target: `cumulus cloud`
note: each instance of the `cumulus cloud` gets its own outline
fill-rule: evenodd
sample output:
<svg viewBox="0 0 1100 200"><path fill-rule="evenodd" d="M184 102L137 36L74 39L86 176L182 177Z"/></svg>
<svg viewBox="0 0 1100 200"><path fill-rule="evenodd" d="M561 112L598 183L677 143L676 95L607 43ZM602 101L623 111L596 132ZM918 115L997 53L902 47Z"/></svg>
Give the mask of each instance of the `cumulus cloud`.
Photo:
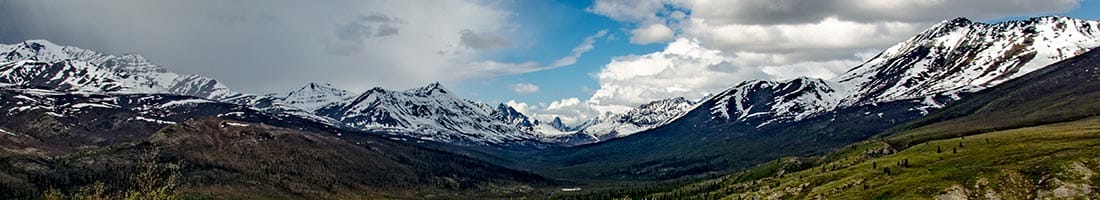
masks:
<svg viewBox="0 0 1100 200"><path fill-rule="evenodd" d="M509 88L514 92L518 94L530 94L535 93L539 91L540 87L536 85L528 83L517 83L515 84L509 85Z"/></svg>
<svg viewBox="0 0 1100 200"><path fill-rule="evenodd" d="M620 112L640 104L659 99L682 96L694 99L729 87L739 82L751 79L787 79L801 77L832 78L859 64L879 51L905 39L940 21L957 17L965 17L981 20L1023 15L1065 12L1077 6L1079 0L1019 0L1015 1L983 0L948 1L906 0L893 1L859 0L782 1L766 0L734 0L724 1L702 0L597 0L587 11L624 23L630 30L631 43L642 44L673 40L664 50L644 55L630 55L615 58L596 75L600 85L591 98L580 105L586 105L601 112Z"/></svg>
<svg viewBox="0 0 1100 200"><path fill-rule="evenodd" d="M564 124L574 125L595 117L600 113L598 111L593 109L590 105L575 97L571 98L566 98L556 101L551 102L548 106L534 113L534 116L541 121L549 121L556 117L560 118Z"/></svg>
<svg viewBox="0 0 1100 200"><path fill-rule="evenodd" d="M663 16L673 13L675 10L670 11L671 8L682 7L686 5L679 1L653 0L597 0L586 11L608 17L618 21L631 22L643 22L646 24L661 23L664 21Z"/></svg>
<svg viewBox="0 0 1100 200"><path fill-rule="evenodd" d="M661 42L665 42L671 40L674 36L673 31L668 27L662 24L653 24L651 25L631 30L630 32L631 34L630 42L634 44L648 44Z"/></svg>
<svg viewBox="0 0 1100 200"><path fill-rule="evenodd" d="M509 106L521 113L523 113L526 115L530 115L534 110L538 109L538 105L531 105L526 103L520 102L518 102L514 100L510 100L506 102L505 101L505 105Z"/></svg>
<svg viewBox="0 0 1100 200"><path fill-rule="evenodd" d="M625 56L616 58L597 74L600 87L588 101L595 109L601 112L623 112L637 105L647 103L654 100L676 97L685 97L691 99L699 99L711 92L717 92L732 85L741 80L754 79L770 79L775 76L766 72L761 68L738 66L734 64L735 58L726 55L720 51L704 48L698 41L681 38L669 44L667 48L659 52L637 56Z"/></svg>
<svg viewBox="0 0 1100 200"><path fill-rule="evenodd" d="M523 102L519 102L515 100L510 100L504 103L514 108L518 111L533 119L545 122L551 121L555 118L560 118L562 122L568 125L575 125L599 116L601 113L584 100L574 97L569 97L547 103L532 104Z"/></svg>

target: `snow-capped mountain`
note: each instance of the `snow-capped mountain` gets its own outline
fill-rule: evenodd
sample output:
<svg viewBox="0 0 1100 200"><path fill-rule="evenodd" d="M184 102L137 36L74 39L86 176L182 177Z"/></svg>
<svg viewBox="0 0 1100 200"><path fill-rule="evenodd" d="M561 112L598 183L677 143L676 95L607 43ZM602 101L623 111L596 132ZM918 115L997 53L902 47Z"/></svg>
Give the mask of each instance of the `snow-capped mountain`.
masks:
<svg viewBox="0 0 1100 200"><path fill-rule="evenodd" d="M351 128L410 136L425 140L457 143L496 144L521 143L539 141L539 137L533 131L532 124L525 116L505 105L492 106L456 97L439 83L432 83L426 86L402 91L387 90L382 88L373 88L348 101L332 103L316 110L316 114L334 119Z"/></svg>
<svg viewBox="0 0 1100 200"><path fill-rule="evenodd" d="M327 105L352 99L355 97L345 90L336 88L330 84L312 83L307 84L307 85L295 90L283 93L267 95L279 99L285 104L311 111L317 110Z"/></svg>
<svg viewBox="0 0 1100 200"><path fill-rule="evenodd" d="M962 18L945 21L904 42L887 49L864 64L856 67L834 80L846 88L847 98L840 104L845 105L919 98L941 93L971 92L993 86L1051 64L1083 53L1100 45L1100 22L1062 17L1042 17L1021 21L1012 21L993 24L978 23Z"/></svg>
<svg viewBox="0 0 1100 200"><path fill-rule="evenodd" d="M699 109L708 109L715 120L748 122L758 127L785 121L796 121L829 111L856 106L897 101L919 101L921 105L912 109L924 113L960 98L959 94L975 92L1023 75L1040 68L1080 54L1100 45L1100 22L1062 17L1040 17L1027 20L990 24L975 22L962 18L945 21L924 31L916 36L889 48L863 64L855 67L839 77L828 80L808 78L780 81L745 81L706 100L715 106Z"/></svg>
<svg viewBox="0 0 1100 200"><path fill-rule="evenodd" d="M560 117L556 117L550 121L542 121L536 120L533 122L534 128L534 132L539 135L545 138L556 139L563 137L571 137L574 135L580 135L576 127L571 127L565 124L561 121ZM585 143L589 143L597 140L591 139L585 139L584 142L577 141L569 142L574 144ZM584 138L592 138L590 137L581 137Z"/></svg>
<svg viewBox="0 0 1100 200"><path fill-rule="evenodd" d="M231 90L216 80L195 75L182 75L169 72L165 68L155 65L138 54L125 54L120 56L108 55L80 48L57 45L44 40L29 40L18 44L8 45L0 45L0 82L56 89L62 91L105 92L114 93L164 93L184 95L214 99L218 99L241 94Z"/></svg>
<svg viewBox="0 0 1100 200"><path fill-rule="evenodd" d="M119 56L104 54L75 47L57 45L45 40L30 40L10 45L0 45L0 83L4 83L41 88L64 92L127 94L170 94L190 96L249 106L266 112L294 116L313 120L331 125L336 125L333 120L316 116L299 108L284 104L281 100L259 95L246 94L234 91L216 80L196 75L182 75L171 72L165 68L154 64L141 55L135 54L126 54Z"/></svg>
<svg viewBox="0 0 1100 200"><path fill-rule="evenodd" d="M1041 17L1027 20L990 24L973 22L962 18L945 21L884 51L865 63L836 78L827 80L810 78L776 81L746 81L698 102L677 98L661 100L640 106L626 113L607 114L571 128L559 121L537 122L506 105L490 105L459 98L438 83L403 91L375 88L357 95L330 85L313 83L284 93L253 95L234 91L215 80L195 75L178 75L154 64L138 54L108 55L74 47L61 46L42 40L32 40L10 45L0 45L0 83L4 83L65 92L126 94L176 94L241 105L278 116L293 116L339 127L407 136L420 139L453 143L474 144L560 143L581 144L621 137L668 124L689 112L701 110L709 115L709 121L746 122L757 127L802 120L839 109L897 101L914 101L920 104L910 109L925 113L958 99L960 95L990 87L1053 63L1082 53L1100 45L1100 22L1060 17Z"/></svg>
<svg viewBox="0 0 1100 200"><path fill-rule="evenodd" d="M277 116L291 116L330 125L366 131L384 132L428 140L459 143L498 144L541 142L546 138L535 132L534 125L526 116L503 104L495 107L455 97L438 83L405 91L393 91L376 88L357 96L328 84L311 83L303 87L284 93L257 95L236 92L215 80L195 75L179 75L159 66L136 54L126 54L121 56L109 55L79 48L57 45L44 40L29 40L18 44L0 45L0 82L14 85L48 89L53 91L74 93L133 94L171 94L197 97L215 101L247 106Z"/></svg>
<svg viewBox="0 0 1100 200"><path fill-rule="evenodd" d="M611 138L624 137L645 130L663 125L685 113L693 107L694 103L682 97L678 97L654 101L638 106L624 113L607 113L584 124L578 126L580 129L578 133L591 136L599 141L607 140Z"/></svg>

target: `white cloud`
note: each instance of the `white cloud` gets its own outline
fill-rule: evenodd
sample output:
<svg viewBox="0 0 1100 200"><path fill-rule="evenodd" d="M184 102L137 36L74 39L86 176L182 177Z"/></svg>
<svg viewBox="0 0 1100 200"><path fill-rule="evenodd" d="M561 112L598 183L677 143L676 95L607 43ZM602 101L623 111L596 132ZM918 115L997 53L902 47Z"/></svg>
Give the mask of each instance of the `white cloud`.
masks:
<svg viewBox="0 0 1100 200"><path fill-rule="evenodd" d="M518 94L530 94L535 93L539 91L540 87L536 85L528 83L517 83L509 86L510 89L514 92Z"/></svg>
<svg viewBox="0 0 1100 200"><path fill-rule="evenodd" d="M557 101L552 102L546 109L549 110L561 109L562 108L574 106L580 104L580 100L579 99L574 97L575 98L568 98Z"/></svg>
<svg viewBox="0 0 1100 200"><path fill-rule="evenodd" d="M616 58L597 74L600 87L588 101L597 110L601 112L623 112L635 106L655 100L676 97L685 97L691 99L698 99L709 93L717 92L732 85L741 80L754 79L769 79L775 77L758 68L737 66L733 63L735 59L717 50L708 49L700 45L697 41L689 39L679 39L669 44L663 51L639 56L626 56Z"/></svg>
<svg viewBox="0 0 1100 200"><path fill-rule="evenodd" d="M551 102L548 106L546 103L540 103L542 106L510 100L504 104L514 108L518 111L533 119L546 122L551 121L556 117L560 118L566 125L574 125L596 117L599 113L588 104L578 98L572 97Z"/></svg>
<svg viewBox="0 0 1100 200"><path fill-rule="evenodd" d="M793 25L738 25L734 24L726 25L709 25L703 20L693 20L689 25L685 26L685 32L693 37L700 39L706 46L717 49L737 54L767 54L770 58L756 64L790 64L799 62L832 60L853 58L854 53L873 48L884 48L903 40L914 35L931 24L923 23L880 22L872 23L859 23L847 21L841 21L835 18L825 18L821 22Z"/></svg>
<svg viewBox="0 0 1100 200"><path fill-rule="evenodd" d="M607 30L599 30L596 34L586 37L581 44L577 46L572 50L572 54L558 59L551 65L554 67L559 67L571 65L575 63L583 54L595 48L594 44L596 40L608 34Z"/></svg>
<svg viewBox="0 0 1100 200"><path fill-rule="evenodd" d="M938 21L946 18L967 17L981 20L1016 15L1028 15L1065 12L1077 6L1081 0L952 0L948 1L940 0L824 0L802 1L746 0L700 0L687 3L695 18L708 19L711 23L724 24L797 24L814 23L824 18L833 17L846 21L869 22L897 21L906 22L921 22Z"/></svg>
<svg viewBox="0 0 1100 200"><path fill-rule="evenodd" d="M572 50L570 54L557 59L550 65L543 65L532 61L522 62L501 62L490 60L473 61L462 64L456 64L464 67L456 68L463 70L450 71L446 72L451 76L466 78L474 78L527 73L557 68L574 64L578 58L587 52L595 48L594 43L596 39L603 37L607 34L607 30L601 30L595 34L587 37L576 47Z"/></svg>
<svg viewBox="0 0 1100 200"><path fill-rule="evenodd" d="M891 1L859 0L784 1L764 0L644 0L640 1L620 0L597 0L587 11L622 22L625 28L631 28L631 43L642 44L673 40L664 50L643 55L629 55L615 58L596 74L600 86L589 100L580 104L601 111L620 112L653 100L681 96L693 99L725 89L739 82L751 79L787 79L801 77L832 78L859 64L877 52L914 35L933 24L944 20L962 16L982 20L1009 16L1064 12L1077 6L1079 0L1020 0L1016 1L984 0L950 1L906 0Z"/></svg>
<svg viewBox="0 0 1100 200"><path fill-rule="evenodd" d="M290 1L275 1L262 4L239 1L165 1L109 0L92 2L72 0L46 1L14 0L0 2L0 12L6 14L0 20L16 31L0 31L0 37L16 40L45 38L59 44L77 46L110 53L137 52L176 72L203 75L218 79L233 88L253 92L273 92L295 87L302 83L319 80L346 86L351 90L364 90L372 87L403 88L419 86L425 82L462 80L534 72L573 64L582 54L594 48L595 38L606 37L606 30L580 42L578 47L552 63L542 63L518 61L508 62L485 59L500 51L521 46L528 38L508 4L474 0L442 1L369 1L339 0L321 3L301 3ZM273 76L285 81L269 82Z"/></svg>
<svg viewBox="0 0 1100 200"><path fill-rule="evenodd" d="M633 44L648 44L661 42L665 42L671 40L674 36L673 31L668 27L663 24L651 24L651 25L631 30L630 32L631 34L630 42Z"/></svg>
<svg viewBox="0 0 1100 200"><path fill-rule="evenodd" d="M588 104L577 98L573 97L571 98L566 98L556 101L551 102L549 106L535 113L536 118L543 121L551 120L555 117L559 117L565 124L572 125L577 124L595 117L600 114Z"/></svg>
<svg viewBox="0 0 1100 200"><path fill-rule="evenodd" d="M629 22L645 22L645 24L659 23L663 21L661 15L669 13L667 4L680 4L676 1L660 0L599 0L594 2L592 6L586 9L586 11L605 16L618 21Z"/></svg>
<svg viewBox="0 0 1100 200"><path fill-rule="evenodd" d="M507 105L517 110L518 112L523 113L526 115L530 115L534 110L538 109L538 105L531 105L526 103L520 102L518 102L514 100L510 100L504 103Z"/></svg>

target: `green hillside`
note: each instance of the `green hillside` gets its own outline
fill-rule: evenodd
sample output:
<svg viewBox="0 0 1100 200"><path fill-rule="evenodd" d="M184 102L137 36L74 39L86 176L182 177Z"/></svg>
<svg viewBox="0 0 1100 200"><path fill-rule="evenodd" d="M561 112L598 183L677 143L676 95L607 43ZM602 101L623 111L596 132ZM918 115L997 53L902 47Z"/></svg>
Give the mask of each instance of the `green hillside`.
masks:
<svg viewBox="0 0 1100 200"><path fill-rule="evenodd" d="M625 197L655 199L717 199L722 198L807 199L823 197L827 199L879 199L951 197L965 196L986 199L1029 199L1044 198L1067 199L1100 199L1100 179L1095 174L1100 168L1100 116L1100 62L1100 51L1094 50L1079 56L1057 63L995 87L970 95L962 101L928 116L883 132L876 137L821 156L780 159L740 172L674 189L622 191L608 191L565 197L580 199L607 197Z"/></svg>
<svg viewBox="0 0 1100 200"><path fill-rule="evenodd" d="M741 172L717 179L689 185L673 191L648 195L647 197L663 199L676 199L691 197L703 199L724 198L789 198L866 199L927 198L962 195L977 198L999 197L1003 199L1066 198L1072 197L1093 198L1100 197L1096 190L1100 185L1100 177L1096 176L1100 169L1100 118L1090 118L1077 121L987 133L965 137L928 141L902 151L878 157L893 150L888 144L878 141L863 142L821 159L830 161L797 170L800 160L788 159L770 163L746 172Z"/></svg>

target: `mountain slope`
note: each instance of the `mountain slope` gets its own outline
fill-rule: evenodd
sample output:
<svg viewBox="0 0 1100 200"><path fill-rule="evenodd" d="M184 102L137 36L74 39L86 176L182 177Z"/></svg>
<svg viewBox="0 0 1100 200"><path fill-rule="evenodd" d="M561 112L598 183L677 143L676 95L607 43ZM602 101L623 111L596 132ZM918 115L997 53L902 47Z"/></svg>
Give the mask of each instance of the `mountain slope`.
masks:
<svg viewBox="0 0 1100 200"><path fill-rule="evenodd" d="M752 81L744 82L701 102L681 117L663 126L626 137L577 148L548 153L541 158L547 163L525 165L556 176L595 180L603 179L657 180L741 169L782 157L820 154L870 137L884 130L918 118L961 99L980 89L990 87L1048 65L1058 60L1080 54L1100 44L1100 33L1097 21L1080 20L1057 17L1044 17L1027 20L991 24L975 23L959 19L946 21L905 42L900 43L835 80L803 78L783 81ZM987 48L956 48L959 44L993 44ZM976 56L972 59L955 55L1000 55L995 57ZM992 73L964 73L980 69ZM992 48L995 46L1007 46L1016 48ZM948 82L952 85L937 85Z"/></svg>
<svg viewBox="0 0 1100 200"><path fill-rule="evenodd" d="M333 103L314 111L319 115L337 120L352 128L395 134L408 135L418 139L462 144L497 145L522 145L538 143L540 141L538 135L534 133L533 125L526 117L505 105L492 106L456 97L439 83L433 83L426 86L402 91L395 91L378 88L371 89L348 101Z"/></svg>
<svg viewBox="0 0 1100 200"><path fill-rule="evenodd" d="M139 55L127 54L120 56L108 55L73 47L57 45L44 40L29 40L18 44L0 46L0 83L68 92L123 94L170 94L199 97L216 101L248 106L274 115L292 116L340 127L362 131L379 132L411 137L423 140L441 141L464 145L528 145L545 146L558 140L541 136L526 116L505 105L494 107L456 97L444 89L437 83L421 88L404 91L391 91L377 88L356 96L327 84L311 83L303 87L284 93L264 95L247 94L233 91L216 80L195 75L178 75L152 63Z"/></svg>
<svg viewBox="0 0 1100 200"><path fill-rule="evenodd" d="M301 109L285 104L277 99L264 96L241 93L230 89L216 80L196 75L182 75L171 72L165 68L154 64L138 54L109 55L74 47L57 45L44 40L29 40L18 44L0 46L0 82L22 86L67 92L127 94L170 94L190 96L255 107L266 112L290 115L336 125L332 120L315 116Z"/></svg>
<svg viewBox="0 0 1100 200"><path fill-rule="evenodd" d="M354 97L346 90L336 88L330 84L309 83L301 88L284 93L267 95L277 98L286 104L295 107L310 111L314 111L331 104L343 101L347 101Z"/></svg>
<svg viewBox="0 0 1100 200"><path fill-rule="evenodd" d="M848 105L864 102L877 102L919 98L936 94L966 92L971 92L990 87L1059 61L1078 55L1100 45L1100 22L1062 17L1041 17L1025 20L1004 22L993 24L976 23L962 18L943 22L904 42L889 48L863 65L854 68L839 78L839 82L849 89L848 101L841 103Z"/></svg>
<svg viewBox="0 0 1100 200"><path fill-rule="evenodd" d="M280 116L244 106L187 96L160 94L117 94L75 93L23 88L7 84L0 93L0 156L0 198L25 198L37 196L48 188L71 190L100 181L105 182L108 188L128 187L130 174L146 152L154 152L160 165L181 170L181 188L188 196L218 198L243 198L261 195L267 198L428 198L434 195L449 198L462 198L523 195L557 183L540 176L497 166L469 157L423 148L419 144L363 132L353 132L293 116Z"/></svg>
<svg viewBox="0 0 1100 200"><path fill-rule="evenodd" d="M974 94L956 104L912 122L884 132L881 138L861 142L822 157L782 159L721 178L690 185L672 191L649 195L639 194L637 198L671 197L681 194L698 197L761 198L855 198L860 199L881 198L1076 199L1097 198L1100 181L1095 173L1100 170L1100 117L1100 107L1095 102L1100 101L1100 50L1095 49L1084 54L1055 64Z"/></svg>
<svg viewBox="0 0 1100 200"><path fill-rule="evenodd" d="M592 136L599 141L628 136L632 134L666 124L671 120L677 118L695 105L690 101L682 97L673 98L658 100L638 106L624 113L610 114L606 114L583 124L578 133Z"/></svg>
<svg viewBox="0 0 1100 200"><path fill-rule="evenodd" d="M1089 199L1098 197L1097 189L1100 185L1096 172L1100 170L1100 148L1100 131L1100 120L1094 117L1067 122L984 133L969 136L926 141L907 149L896 149L885 143L877 141L862 142L822 157L786 158L765 163L751 169L708 180L669 189L626 192L621 192L613 196L640 199L690 199L694 198L771 199ZM560 199L582 199L586 197L607 196L605 191Z"/></svg>
<svg viewBox="0 0 1100 200"><path fill-rule="evenodd" d="M1100 97L1100 49L1094 49L1087 53L1038 70L1027 75L1007 82L994 88L977 93L961 102L929 116L890 130L886 134L894 134L905 131L900 135L915 135L914 142L942 137L956 137L969 134L1026 127L1042 124L1069 121L1100 115L1100 105L1095 103Z"/></svg>
<svg viewBox="0 0 1100 200"><path fill-rule="evenodd" d="M217 99L240 94L234 92L215 80L195 75L181 75L169 72L165 68L155 65L138 54L127 54L120 56L108 55L78 48L57 45L44 40L29 40L15 45L0 45L0 82L22 85L56 89L62 91L105 92L120 93L163 93L193 96L211 99Z"/></svg>
<svg viewBox="0 0 1100 200"><path fill-rule="evenodd" d="M1058 61L1078 55L1100 45L1100 22L1059 17L1041 17L1025 20L989 24L973 22L963 18L945 21L924 31L908 40L888 48L866 62L831 80L803 78L786 81L747 81L710 98L718 103L711 109L715 118L730 121L741 121L761 126L778 122L796 121L834 110L863 105L917 99L923 104L913 108L926 113L959 99L958 95L975 92L1002 83ZM941 100L937 97L951 97Z"/></svg>

